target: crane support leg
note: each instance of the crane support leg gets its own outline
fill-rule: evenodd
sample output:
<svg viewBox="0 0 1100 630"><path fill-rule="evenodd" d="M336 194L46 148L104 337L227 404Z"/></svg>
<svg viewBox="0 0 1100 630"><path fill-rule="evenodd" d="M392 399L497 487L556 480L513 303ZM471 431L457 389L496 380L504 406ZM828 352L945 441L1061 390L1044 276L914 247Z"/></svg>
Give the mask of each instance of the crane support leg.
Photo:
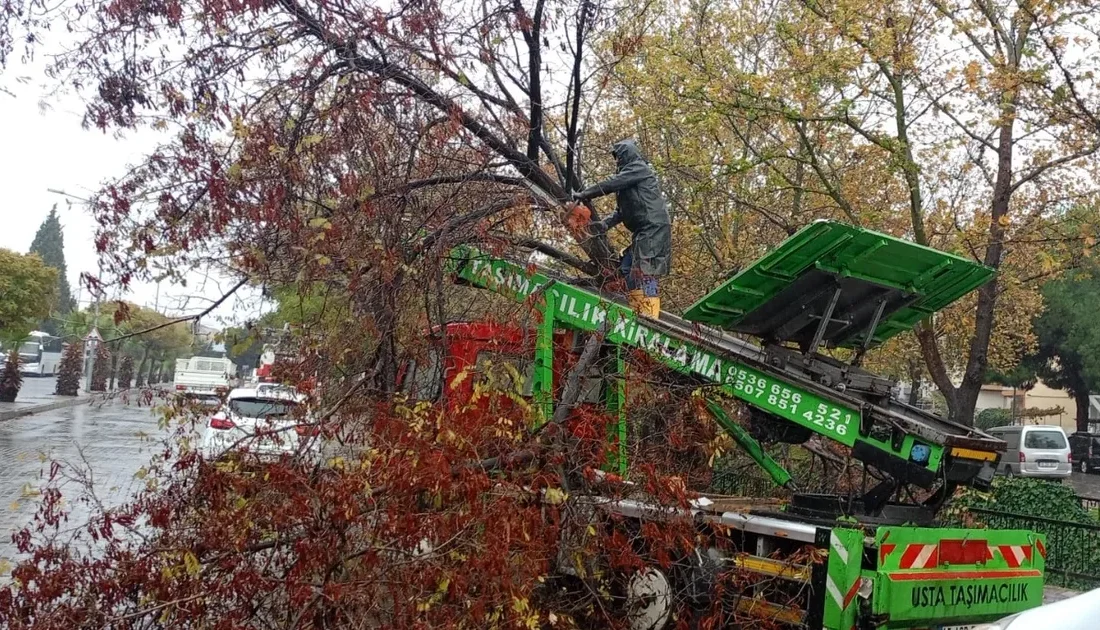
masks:
<svg viewBox="0 0 1100 630"><path fill-rule="evenodd" d="M706 407L713 418L764 471L780 486L787 487L792 484L792 477L786 469L772 458L752 436L728 416L721 406L709 399L705 399Z"/></svg>

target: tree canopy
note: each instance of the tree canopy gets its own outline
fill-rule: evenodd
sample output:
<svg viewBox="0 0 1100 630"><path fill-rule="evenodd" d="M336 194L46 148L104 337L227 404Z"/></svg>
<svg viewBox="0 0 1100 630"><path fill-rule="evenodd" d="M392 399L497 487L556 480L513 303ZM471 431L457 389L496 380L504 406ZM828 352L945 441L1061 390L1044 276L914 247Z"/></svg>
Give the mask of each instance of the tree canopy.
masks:
<svg viewBox="0 0 1100 630"><path fill-rule="evenodd" d="M21 336L33 330L38 323L48 315L56 300L58 271L46 265L38 255L32 254L23 255L6 249L0 249L0 332L10 336Z"/></svg>
<svg viewBox="0 0 1100 630"><path fill-rule="evenodd" d="M76 307L75 301L72 296L67 274L67 269L64 253L64 240L62 227L57 214L55 205L38 229L30 247L30 253L38 254L45 263L58 271L58 280L57 301L54 308L58 316L63 317ZM52 334L56 334L58 327L51 319L45 327Z"/></svg>
<svg viewBox="0 0 1100 630"><path fill-rule="evenodd" d="M984 2L927 0L899 6L874 0L835 4L801 0L781 1L762 11L758 2L730 2L669 4L655 28L652 21L621 22L605 39L607 48L625 53L625 61L614 66L611 95L597 104L613 133L637 130L667 178L681 220L677 248L685 287L691 291L700 276L712 281L765 251L789 233L816 218L829 217L880 230L968 256L998 270L998 277L945 314L918 325L914 341L899 340L886 349L888 366L909 365L906 354L916 353L956 419L969 422L987 368L1009 369L1036 341L1028 324L1040 307L1039 282L1074 264L1092 244L1096 233L1100 94L1096 37L1076 38L1080 22L1100 23L1100 12L1069 2L1045 3L1041 12L1025 5L990 5Z"/></svg>
<svg viewBox="0 0 1100 630"><path fill-rule="evenodd" d="M1096 316L1100 309L1100 267L1090 265L1084 269L1071 271L1062 278L1048 282L1042 288L1045 308L1034 324L1038 340L1037 352L1025 361L1047 385L1066 390L1074 397L1077 408L1076 422L1079 430L1088 431L1089 394L1100 391L1100 323Z"/></svg>

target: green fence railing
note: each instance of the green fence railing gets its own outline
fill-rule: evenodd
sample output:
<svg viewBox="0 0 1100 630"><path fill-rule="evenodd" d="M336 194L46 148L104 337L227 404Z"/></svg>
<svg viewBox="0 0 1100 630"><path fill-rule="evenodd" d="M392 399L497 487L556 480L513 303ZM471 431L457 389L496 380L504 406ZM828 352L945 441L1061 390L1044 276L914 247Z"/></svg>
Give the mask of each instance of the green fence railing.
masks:
<svg viewBox="0 0 1100 630"><path fill-rule="evenodd" d="M1059 584L1066 587L1085 590L1100 587L1100 524L1075 522L978 508L969 508L969 512L989 528L1030 530L1046 535L1048 555L1046 560L1047 584Z"/></svg>

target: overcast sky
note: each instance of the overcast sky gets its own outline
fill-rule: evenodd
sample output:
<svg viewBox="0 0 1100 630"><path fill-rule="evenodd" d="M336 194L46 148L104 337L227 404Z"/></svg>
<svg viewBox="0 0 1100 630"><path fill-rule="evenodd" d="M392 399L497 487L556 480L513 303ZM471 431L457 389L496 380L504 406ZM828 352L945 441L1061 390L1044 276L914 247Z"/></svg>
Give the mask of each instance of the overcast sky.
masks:
<svg viewBox="0 0 1100 630"><path fill-rule="evenodd" d="M158 143L158 135L150 131L132 132L121 138L95 130L81 129L82 104L76 96L47 96L46 80L40 69L19 65L16 61L0 77L0 88L13 94L0 92L0 136L3 140L0 155L0 215L3 219L0 231L0 247L21 252L27 252L37 230L52 206L56 203L64 233L66 263L74 297L78 295L80 273L97 270L97 258L93 243L95 223L78 201L52 193L48 189L62 190L77 197L87 197L104 181L125 172L128 165L136 163ZM158 300L155 284L136 285L125 299L152 307L156 301L160 310L174 315L200 311L208 305L204 300L220 297L219 288L228 285L224 280L194 277L186 290L163 283ZM254 292L219 309L204 324L220 328L218 320L244 319L255 315L258 305ZM89 300L87 291L81 291L82 306ZM30 77L29 81L18 81L18 77Z"/></svg>

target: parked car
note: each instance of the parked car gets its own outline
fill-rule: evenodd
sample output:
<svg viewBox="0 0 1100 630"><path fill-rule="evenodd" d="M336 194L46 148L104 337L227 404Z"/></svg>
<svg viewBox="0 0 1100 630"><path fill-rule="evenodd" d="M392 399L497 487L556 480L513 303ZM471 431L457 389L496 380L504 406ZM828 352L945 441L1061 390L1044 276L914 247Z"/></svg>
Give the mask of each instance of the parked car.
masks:
<svg viewBox="0 0 1100 630"><path fill-rule="evenodd" d="M1095 589L1066 599L1021 612L992 623L974 626L972 630L1093 630L1098 627L1098 618L1100 618L1100 589Z"/></svg>
<svg viewBox="0 0 1100 630"><path fill-rule="evenodd" d="M232 389L228 394L224 403L210 418L202 438L202 453L207 460L216 460L230 454L247 456L262 460L277 459L281 456L301 453L309 457L319 456L321 449L319 433L304 407L305 397L291 388L267 384L254 387Z"/></svg>
<svg viewBox="0 0 1100 630"><path fill-rule="evenodd" d="M988 433L1006 442L1007 448L1000 465L1000 472L1006 475L1016 475L1028 477L1060 479L1069 477L1072 473L1073 459L1067 436L1061 426L1049 425L1027 425L1023 426L1005 426L988 429Z"/></svg>
<svg viewBox="0 0 1100 630"><path fill-rule="evenodd" d="M1100 434L1081 432L1076 432L1069 436L1069 440L1074 461L1080 471L1084 473L1094 472L1100 470Z"/></svg>

